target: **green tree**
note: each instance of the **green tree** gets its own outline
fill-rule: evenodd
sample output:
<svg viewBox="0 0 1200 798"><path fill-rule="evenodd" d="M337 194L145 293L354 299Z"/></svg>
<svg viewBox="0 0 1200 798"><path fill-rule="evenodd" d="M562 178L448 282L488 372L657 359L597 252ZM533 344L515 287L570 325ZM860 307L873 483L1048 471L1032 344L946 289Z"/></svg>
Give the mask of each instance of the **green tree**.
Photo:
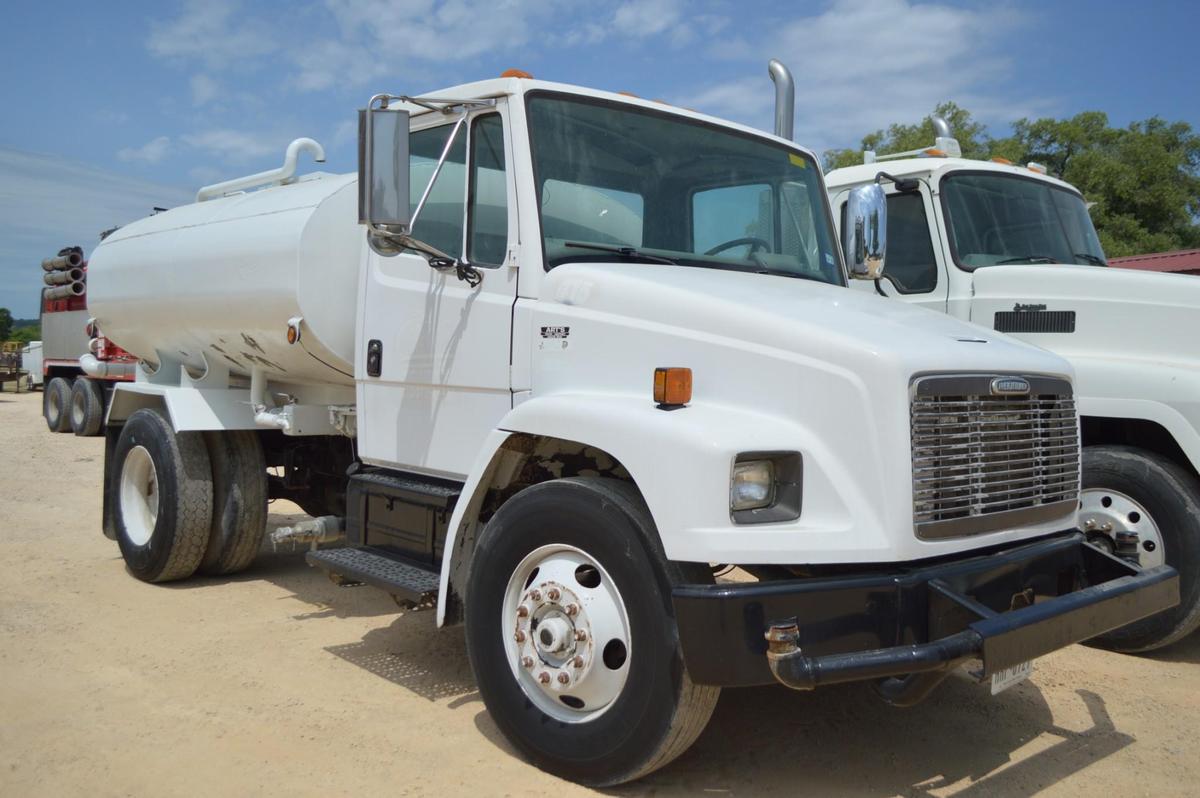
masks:
<svg viewBox="0 0 1200 798"><path fill-rule="evenodd" d="M824 156L826 170L863 164L863 150L873 150L879 155L913 150L933 146L936 134L930 116L914 124L893 123L885 130L878 130L863 136L860 149L836 149L825 151ZM932 114L943 117L950 126L953 136L959 141L964 158L987 158L991 145L991 140L984 125L974 120L969 111L949 100L937 105Z"/></svg>
<svg viewBox="0 0 1200 798"><path fill-rule="evenodd" d="M13 322L13 318L9 309L5 307L0 307L0 342L7 341L12 330Z"/></svg>
<svg viewBox="0 0 1200 798"><path fill-rule="evenodd" d="M41 326L36 324L19 327L11 332L9 340L27 344L41 339Z"/></svg>

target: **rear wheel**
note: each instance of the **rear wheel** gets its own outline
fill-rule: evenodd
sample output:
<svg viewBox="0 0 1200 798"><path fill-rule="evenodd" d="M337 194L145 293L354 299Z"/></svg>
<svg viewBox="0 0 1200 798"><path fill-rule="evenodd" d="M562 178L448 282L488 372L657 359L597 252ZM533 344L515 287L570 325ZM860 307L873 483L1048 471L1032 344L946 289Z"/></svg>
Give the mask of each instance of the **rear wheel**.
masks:
<svg viewBox="0 0 1200 798"><path fill-rule="evenodd" d="M198 568L204 555L211 527L213 491L211 466L202 434L197 432L176 433L163 415L156 410L142 408L132 414L123 427L114 452L112 469L115 531L122 554L129 569L139 579L150 582L162 582L189 577Z"/></svg>
<svg viewBox="0 0 1200 798"><path fill-rule="evenodd" d="M1200 626L1200 512L1200 485L1193 476L1169 460L1144 450L1125 446L1096 446L1084 448L1080 523L1089 536L1114 534L1120 531L1137 532L1139 541L1139 558L1143 568L1166 564L1179 571L1181 603L1176 607L1108 633L1089 642L1102 647L1124 652L1150 651L1177 641Z"/></svg>
<svg viewBox="0 0 1200 798"><path fill-rule="evenodd" d="M473 556L466 595L466 638L472 667L490 715L508 739L540 767L562 777L592 785L611 785L633 780L664 766L688 748L707 724L721 689L692 684L682 661L670 598L672 584L712 579L708 567L668 562L662 554L651 517L638 493L626 484L612 480L569 478L529 487L503 505L481 534Z"/></svg>
<svg viewBox="0 0 1200 798"><path fill-rule="evenodd" d="M212 468L213 508L212 523L204 557L199 569L202 573L215 575L235 573L249 567L258 552L266 528L267 512L267 477L263 451L257 434L252 431L206 432L204 436Z"/></svg>
<svg viewBox="0 0 1200 798"><path fill-rule="evenodd" d="M80 377L75 380L71 390L71 400L70 413L71 427L76 436L88 437L97 435L103 422L104 408L103 390L99 383L86 377Z"/></svg>
<svg viewBox="0 0 1200 798"><path fill-rule="evenodd" d="M71 387L67 380L61 377L53 377L45 387L43 399L43 415L50 431L58 433L70 431L71 423L69 410L71 402Z"/></svg>

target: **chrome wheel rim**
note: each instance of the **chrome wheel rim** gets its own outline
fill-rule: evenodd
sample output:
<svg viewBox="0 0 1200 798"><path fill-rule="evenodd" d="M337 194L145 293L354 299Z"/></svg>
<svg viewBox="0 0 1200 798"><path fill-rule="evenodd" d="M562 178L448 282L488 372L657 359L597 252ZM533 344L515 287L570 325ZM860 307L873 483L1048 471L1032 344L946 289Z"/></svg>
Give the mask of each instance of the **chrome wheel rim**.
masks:
<svg viewBox="0 0 1200 798"><path fill-rule="evenodd" d="M628 614L619 590L605 569L585 551L562 543L540 547L526 556L511 574L503 602L501 624L504 648L511 670L523 692L542 712L564 723L582 723L594 720L610 708L620 694L627 680L632 652Z"/></svg>
<svg viewBox="0 0 1200 798"><path fill-rule="evenodd" d="M133 544L140 546L145 545L150 539L155 527L159 508L159 493L156 469L149 451L144 447L139 445L132 448L126 456L121 472L119 494L122 521L126 535Z"/></svg>
<svg viewBox="0 0 1200 798"><path fill-rule="evenodd" d="M1114 490L1101 488L1090 488L1081 492L1080 526L1089 537L1099 532L1112 540L1117 532L1132 532L1138 534L1138 545L1139 561L1142 567L1149 568L1165 564L1165 549L1159 528L1151 515L1144 506L1126 494Z"/></svg>

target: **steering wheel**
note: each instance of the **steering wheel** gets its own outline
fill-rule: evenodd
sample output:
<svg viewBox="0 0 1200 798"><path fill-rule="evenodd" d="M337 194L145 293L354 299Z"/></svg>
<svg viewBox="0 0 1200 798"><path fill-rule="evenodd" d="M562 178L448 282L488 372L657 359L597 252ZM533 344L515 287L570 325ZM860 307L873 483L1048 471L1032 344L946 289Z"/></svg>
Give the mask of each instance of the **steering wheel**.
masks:
<svg viewBox="0 0 1200 798"><path fill-rule="evenodd" d="M758 237L744 237L734 239L721 243L705 252L704 255L711 256L737 246L749 245L751 255L760 250L765 250L769 251L771 247L770 243Z"/></svg>

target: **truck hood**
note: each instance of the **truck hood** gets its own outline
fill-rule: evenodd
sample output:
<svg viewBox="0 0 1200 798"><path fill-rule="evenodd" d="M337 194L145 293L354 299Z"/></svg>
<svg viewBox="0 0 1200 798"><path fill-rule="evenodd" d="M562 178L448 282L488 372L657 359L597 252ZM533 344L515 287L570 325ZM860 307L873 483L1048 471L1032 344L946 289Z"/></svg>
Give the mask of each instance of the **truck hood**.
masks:
<svg viewBox="0 0 1200 798"><path fill-rule="evenodd" d="M1195 367L1200 356L1200 281L1195 276L1158 273L1118 268L1061 264L1057 265L1007 265L976 269L973 280L972 322L995 328L998 312L1034 313L1064 311L1074 314L1074 332L1021 333L1022 338L1049 348L1068 357L1092 357L1132 360L1146 360Z"/></svg>
<svg viewBox="0 0 1200 798"><path fill-rule="evenodd" d="M1061 358L1010 337L932 311L842 287L801 279L704 268L652 264L606 263L573 263L556 267L543 282L541 299L693 331L698 336L714 336L782 350L854 369L856 360L865 359L904 372L905 379L915 373L930 371L998 371L1071 375L1071 367Z"/></svg>

